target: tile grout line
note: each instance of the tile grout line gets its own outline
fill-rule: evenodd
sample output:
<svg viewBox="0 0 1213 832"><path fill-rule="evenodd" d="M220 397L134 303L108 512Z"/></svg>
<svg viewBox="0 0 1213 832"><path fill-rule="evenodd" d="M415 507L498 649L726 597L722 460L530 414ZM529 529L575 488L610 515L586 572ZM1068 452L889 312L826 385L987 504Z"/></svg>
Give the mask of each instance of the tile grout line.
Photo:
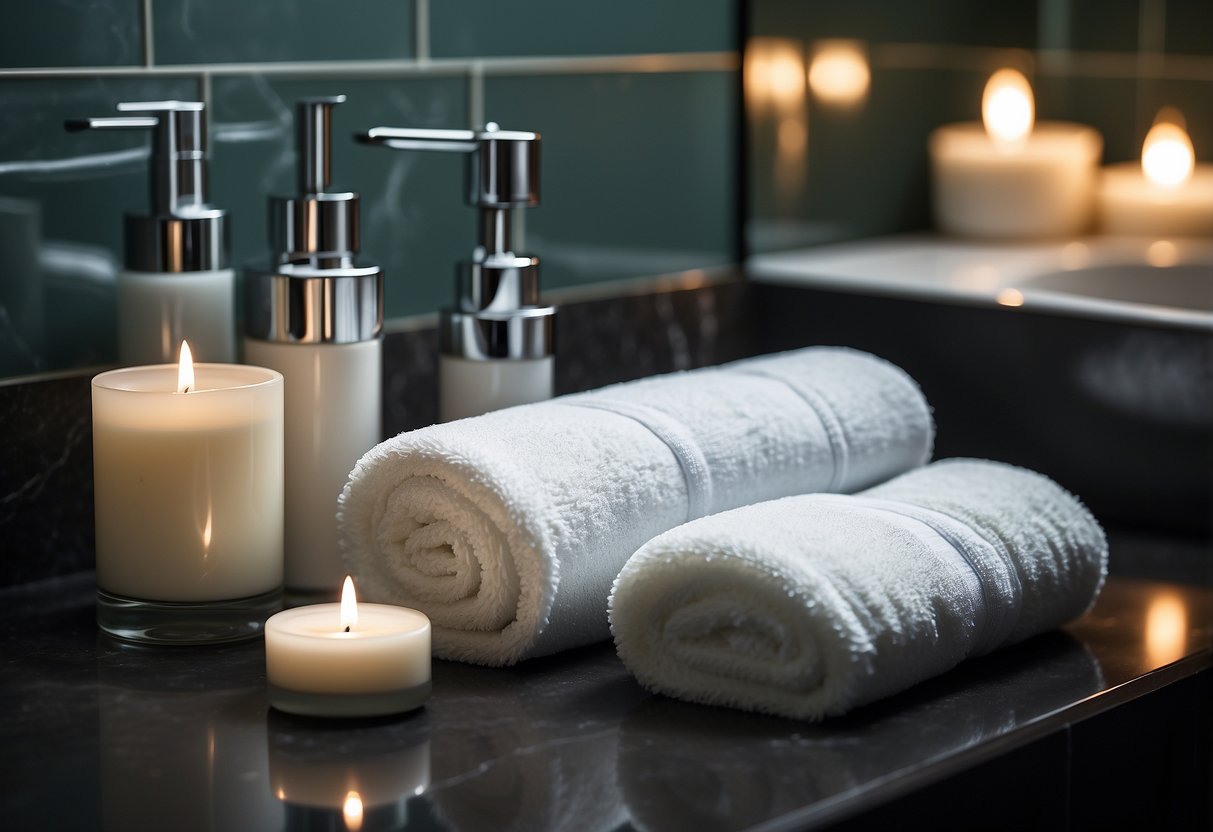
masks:
<svg viewBox="0 0 1213 832"><path fill-rule="evenodd" d="M153 0L142 0L143 54L144 66L149 68L154 66L153 8Z"/></svg>
<svg viewBox="0 0 1213 832"><path fill-rule="evenodd" d="M660 53L637 55L558 56L488 58L449 58L425 60L397 59L341 61L192 64L140 66L22 68L0 69L0 79L115 76L120 77L171 77L190 76L205 72L215 76L258 74L269 76L309 76L322 77L428 75L462 75L478 64L486 75L521 75L613 73L661 73L735 71L741 66L739 53L730 52Z"/></svg>
<svg viewBox="0 0 1213 832"><path fill-rule="evenodd" d="M474 130L479 130L483 128L485 120L484 91L484 79L483 68L479 65L474 63L467 75L468 89L469 126Z"/></svg>
<svg viewBox="0 0 1213 832"><path fill-rule="evenodd" d="M428 62L430 58L429 4L428 0L414 0L415 50L415 59L420 62Z"/></svg>

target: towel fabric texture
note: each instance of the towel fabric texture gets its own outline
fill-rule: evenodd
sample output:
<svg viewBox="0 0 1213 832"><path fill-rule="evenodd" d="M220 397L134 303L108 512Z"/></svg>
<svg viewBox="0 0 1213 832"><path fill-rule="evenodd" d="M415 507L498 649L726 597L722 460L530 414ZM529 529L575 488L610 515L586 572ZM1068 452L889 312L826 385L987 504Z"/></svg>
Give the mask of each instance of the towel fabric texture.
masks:
<svg viewBox="0 0 1213 832"><path fill-rule="evenodd" d="M783 498L728 511L680 526L649 541L625 564L611 592L610 618L619 656L644 686L678 698L809 720L838 715L942 673L966 659L1051 629L1082 614L1094 601L1106 575L1107 543L1100 525L1077 499L1045 476L1005 464L980 460L946 460L915 470L856 495L813 494Z"/></svg>
<svg viewBox="0 0 1213 832"><path fill-rule="evenodd" d="M699 370L664 375L404 433L373 448L358 462L340 499L338 517L343 556L364 598L418 608L432 619L435 656L496 666L608 638L607 595L624 562L646 541L678 525L712 513L793 494L856 491L927 462L935 436L930 411L917 385L900 369L872 355L848 349L816 347Z"/></svg>

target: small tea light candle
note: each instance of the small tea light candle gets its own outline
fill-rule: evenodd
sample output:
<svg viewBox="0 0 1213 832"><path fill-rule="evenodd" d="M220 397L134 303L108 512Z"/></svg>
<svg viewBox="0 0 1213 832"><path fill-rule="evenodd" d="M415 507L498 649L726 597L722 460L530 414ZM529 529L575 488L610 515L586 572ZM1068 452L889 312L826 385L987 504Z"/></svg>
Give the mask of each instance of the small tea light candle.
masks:
<svg viewBox="0 0 1213 832"><path fill-rule="evenodd" d="M366 717L400 713L421 707L431 691L431 628L429 618L419 611L397 606L356 603L352 579L346 578L340 603L312 605L278 612L265 623L266 663L270 703L284 712L315 716Z"/></svg>
<svg viewBox="0 0 1213 832"><path fill-rule="evenodd" d="M1099 194L1101 227L1104 233L1145 236L1213 236L1213 164L1196 164L1194 150L1179 113L1164 108L1144 140L1141 161L1115 164L1104 168Z"/></svg>
<svg viewBox="0 0 1213 832"><path fill-rule="evenodd" d="M1024 239L1069 236L1086 232L1093 222L1096 169L1104 142L1095 129L1071 122L1035 122L1034 97L1027 79L1015 69L1001 69L989 78L983 96L983 121L945 125L934 130L929 138L936 226L944 232L965 236Z"/></svg>
<svg viewBox="0 0 1213 832"><path fill-rule="evenodd" d="M284 520L283 457L283 377L271 369L239 365L193 364L187 344L182 344L180 364L125 368L98 374L92 384L98 622L103 630L125 639L163 643L204 643L256 637L266 616L281 607Z"/></svg>

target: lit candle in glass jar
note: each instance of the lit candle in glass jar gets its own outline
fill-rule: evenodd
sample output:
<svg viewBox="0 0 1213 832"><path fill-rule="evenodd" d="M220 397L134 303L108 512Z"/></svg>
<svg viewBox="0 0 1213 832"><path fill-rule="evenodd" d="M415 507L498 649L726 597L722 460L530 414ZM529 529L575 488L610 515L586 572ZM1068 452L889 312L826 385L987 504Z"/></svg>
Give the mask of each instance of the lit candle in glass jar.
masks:
<svg viewBox="0 0 1213 832"><path fill-rule="evenodd" d="M92 382L98 624L107 632L126 639L162 643L205 643L256 637L266 616L280 607L283 570L283 377L273 370L241 365L193 364L187 344L182 344L180 364L124 368L99 374Z"/></svg>

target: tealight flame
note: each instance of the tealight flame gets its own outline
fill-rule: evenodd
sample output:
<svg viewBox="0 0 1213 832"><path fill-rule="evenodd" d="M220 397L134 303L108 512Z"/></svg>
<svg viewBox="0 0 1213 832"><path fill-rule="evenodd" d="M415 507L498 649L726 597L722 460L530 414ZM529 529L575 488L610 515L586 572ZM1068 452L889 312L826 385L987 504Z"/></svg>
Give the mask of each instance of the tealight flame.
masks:
<svg viewBox="0 0 1213 832"><path fill-rule="evenodd" d="M1025 76L1016 69L1004 68L995 72L988 81L984 89L982 104L983 123L988 134L995 145L1004 150L1014 150L1021 146L1032 130L1035 118L1033 92Z"/></svg>
<svg viewBox="0 0 1213 832"><path fill-rule="evenodd" d="M363 803L358 792L354 791L350 791L346 796L343 803L342 812L346 828L352 832L358 832L361 828L363 821L363 816L364 812Z"/></svg>
<svg viewBox="0 0 1213 832"><path fill-rule="evenodd" d="M1149 181L1157 185L1170 188L1177 187L1190 179L1193 173L1195 161L1194 149L1191 140L1182 123L1182 116L1167 107L1158 114L1154 124L1147 134L1143 143L1142 158L1143 173Z"/></svg>
<svg viewBox="0 0 1213 832"><path fill-rule="evenodd" d="M358 613L354 585L351 576L346 576L343 586L340 608L340 626L343 631L349 632L358 624Z"/></svg>
<svg viewBox="0 0 1213 832"><path fill-rule="evenodd" d="M182 341L179 357L178 385L177 390L178 393L185 393L190 391L195 385L195 378L192 354L187 342Z"/></svg>

